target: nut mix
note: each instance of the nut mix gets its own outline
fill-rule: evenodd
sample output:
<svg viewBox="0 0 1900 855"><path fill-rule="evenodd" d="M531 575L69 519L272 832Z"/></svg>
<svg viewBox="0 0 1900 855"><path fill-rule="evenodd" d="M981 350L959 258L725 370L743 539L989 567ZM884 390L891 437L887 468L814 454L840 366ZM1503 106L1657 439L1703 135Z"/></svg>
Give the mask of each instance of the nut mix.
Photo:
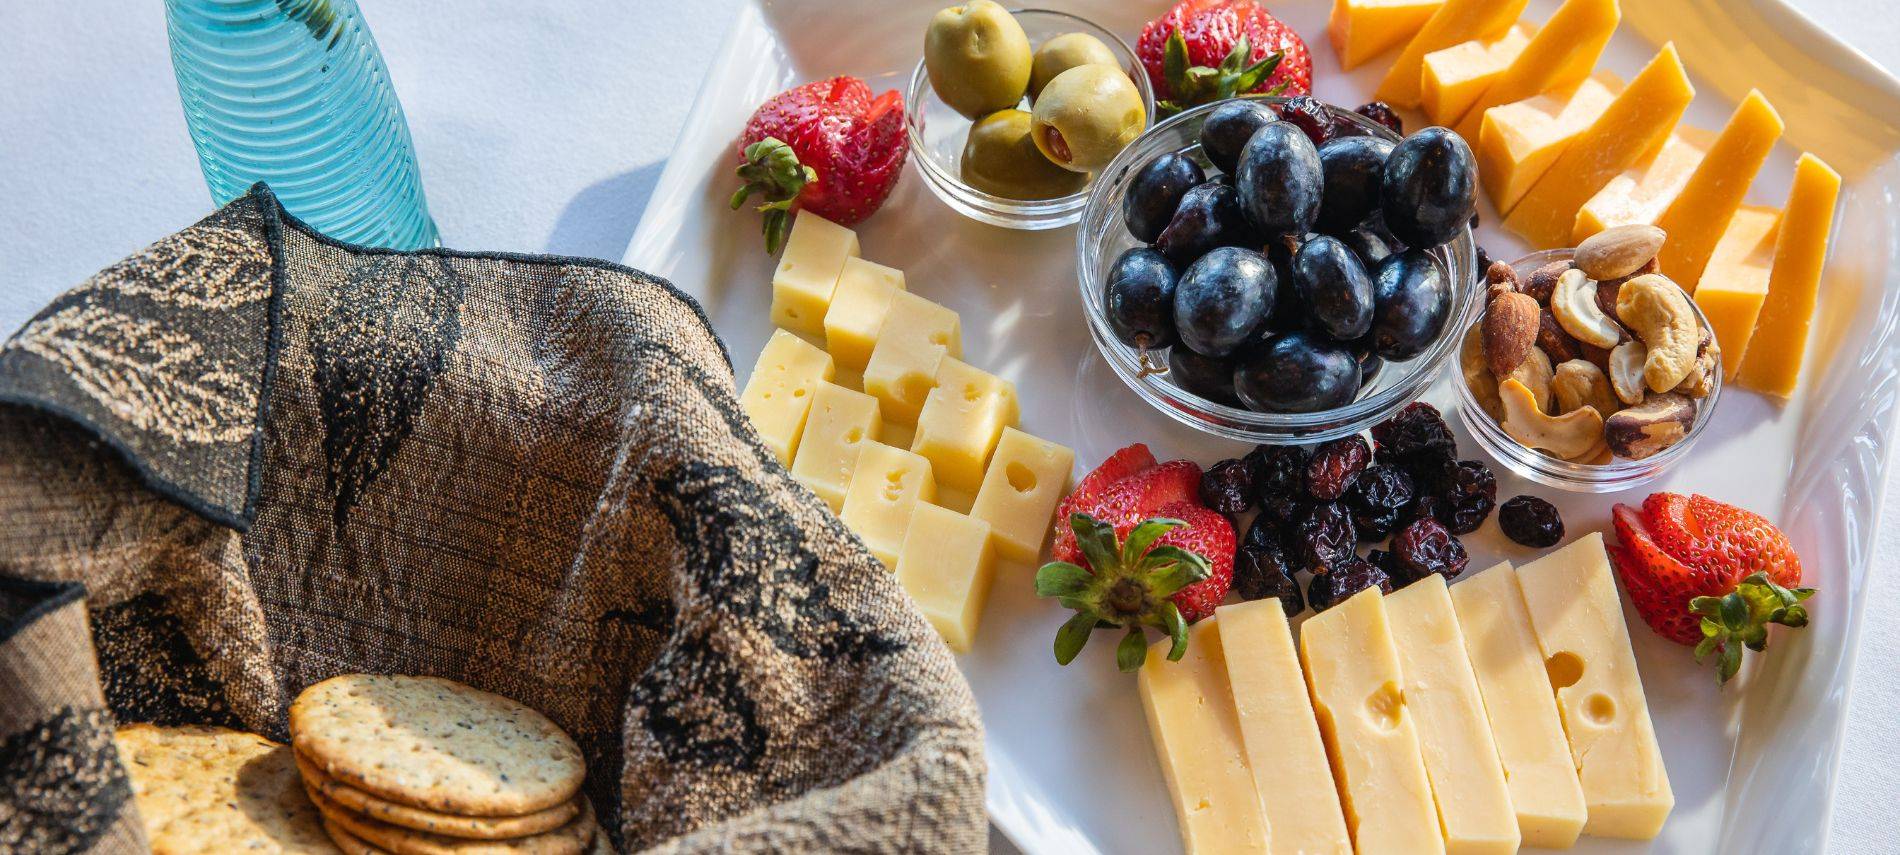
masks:
<svg viewBox="0 0 1900 855"><path fill-rule="evenodd" d="M1639 460L1661 452L1686 438L1720 368L1720 347L1698 320L1686 291L1656 270L1655 258L1667 237L1661 229L1645 224L1606 229L1577 246L1572 261L1546 264L1521 280L1507 265L1495 264L1487 271L1488 299L1484 316L1461 352L1463 377L1481 407L1517 442L1571 462L1602 464L1616 458Z"/></svg>

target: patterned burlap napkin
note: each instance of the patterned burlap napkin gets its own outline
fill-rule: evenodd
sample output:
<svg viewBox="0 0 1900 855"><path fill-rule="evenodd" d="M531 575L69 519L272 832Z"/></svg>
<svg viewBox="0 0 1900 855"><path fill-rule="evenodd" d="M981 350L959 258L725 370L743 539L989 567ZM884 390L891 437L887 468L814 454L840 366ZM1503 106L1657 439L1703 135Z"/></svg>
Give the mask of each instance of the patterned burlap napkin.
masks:
<svg viewBox="0 0 1900 855"><path fill-rule="evenodd" d="M659 279L603 262L445 252L395 253L339 245L309 231L262 188L106 271L53 302L0 348L0 782L0 852L142 851L146 846L110 736L115 723L218 724L285 739L285 707L304 686L345 671L441 675L527 702L570 731L588 757L587 792L622 849L662 851L978 851L985 845L981 729L972 699L947 650L883 567L766 450L737 406L730 361L696 305Z"/></svg>

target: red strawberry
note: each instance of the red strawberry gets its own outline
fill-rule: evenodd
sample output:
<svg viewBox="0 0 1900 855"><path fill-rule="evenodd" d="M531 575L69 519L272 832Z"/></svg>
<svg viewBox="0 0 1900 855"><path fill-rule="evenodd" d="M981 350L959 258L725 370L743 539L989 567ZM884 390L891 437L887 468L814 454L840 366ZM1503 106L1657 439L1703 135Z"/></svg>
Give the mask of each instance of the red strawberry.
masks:
<svg viewBox="0 0 1900 855"><path fill-rule="evenodd" d="M1813 594L1813 589L1799 587L1802 574L1799 559L1784 534L1757 514L1703 497L1661 493L1650 496L1641 509L1619 504L1612 511L1620 545L1607 551L1639 614L1657 633L1680 644L1696 646L1698 661L1713 653L1719 653L1718 679L1726 683L1739 669L1743 647L1759 651L1766 647L1768 624L1805 627L1809 615L1801 603Z"/></svg>
<svg viewBox="0 0 1900 855"><path fill-rule="evenodd" d="M908 153L903 99L895 89L874 97L868 85L859 78L842 76L798 86L764 102L748 121L739 143L742 163L737 172L744 184L731 198L731 208L738 209L754 191L764 194L764 229L769 252L776 252L783 242L793 209L803 209L843 225L855 224L879 209L900 176Z"/></svg>
<svg viewBox="0 0 1900 855"><path fill-rule="evenodd" d="M1140 521L1158 515L1163 507L1182 502L1198 503L1198 489L1202 473L1200 467L1191 461L1175 460L1141 469L1116 480L1087 504L1077 503L1057 516L1057 534L1052 547L1052 555L1056 560L1087 565L1076 545L1075 534L1066 522L1069 516L1078 511L1086 513L1111 525L1118 536L1124 536ZM1070 495L1075 499L1088 486L1086 478L1083 487ZM1120 453L1109 462L1116 463Z"/></svg>
<svg viewBox="0 0 1900 855"><path fill-rule="evenodd" d="M1231 587L1237 542L1232 524L1224 515L1196 503L1181 502L1162 507L1159 513L1160 517L1184 520L1188 526L1170 531L1156 541L1157 545L1173 545L1204 557L1211 568L1209 577L1173 593L1169 598L1179 608L1186 622L1193 623L1212 615L1227 595Z"/></svg>
<svg viewBox="0 0 1900 855"><path fill-rule="evenodd" d="M1074 511L1092 511L1102 495L1117 482L1128 476L1156 466L1156 459L1145 444L1137 443L1120 449L1083 478L1073 491L1060 502L1056 511L1059 545L1065 533L1069 538L1069 549L1073 555L1073 534L1065 523ZM1075 557L1065 557L1060 560L1076 561Z"/></svg>
<svg viewBox="0 0 1900 855"><path fill-rule="evenodd" d="M1293 95L1311 94L1312 62L1307 46L1296 32L1251 0L1183 0L1165 14L1144 27L1136 48L1164 114L1242 94L1264 92Z"/></svg>

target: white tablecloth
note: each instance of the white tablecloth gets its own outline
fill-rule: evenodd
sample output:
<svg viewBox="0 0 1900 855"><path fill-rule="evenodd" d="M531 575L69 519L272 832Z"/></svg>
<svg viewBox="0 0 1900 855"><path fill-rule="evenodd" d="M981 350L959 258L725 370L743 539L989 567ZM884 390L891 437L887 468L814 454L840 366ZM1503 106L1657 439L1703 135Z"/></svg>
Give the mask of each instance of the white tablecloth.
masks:
<svg viewBox="0 0 1900 855"><path fill-rule="evenodd" d="M362 0L410 119L430 204L446 243L457 248L557 253L619 259L636 225L737 0L620 3L524 3L519 0L464 0L451 4ZM0 2L0 335L13 330L41 305L96 270L205 214L211 205L185 130L170 66L160 0L116 2ZM1890 723L1900 703L1900 622L1883 619L1885 598L1900 596L1900 503L1890 503L1883 520L1857 667L1832 825L1831 850L1843 854L1894 850L1892 806L1900 794L1900 730ZM1888 0L1796 0L1797 5L1889 68L1900 68L1900 25Z"/></svg>

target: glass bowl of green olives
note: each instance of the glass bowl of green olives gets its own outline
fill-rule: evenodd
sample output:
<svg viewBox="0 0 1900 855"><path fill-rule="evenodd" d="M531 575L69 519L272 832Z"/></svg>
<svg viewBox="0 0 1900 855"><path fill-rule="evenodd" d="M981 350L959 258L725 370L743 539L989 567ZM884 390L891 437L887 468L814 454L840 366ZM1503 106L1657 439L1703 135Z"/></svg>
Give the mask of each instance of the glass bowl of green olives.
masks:
<svg viewBox="0 0 1900 855"><path fill-rule="evenodd" d="M1306 444L1356 434L1392 415L1426 391L1455 352L1481 306L1484 287L1470 225L1476 202L1475 164L1465 143L1438 127L1403 137L1378 120L1307 97L1246 96L1189 109L1152 129L1105 167L1093 188L1076 236L1079 292L1092 337L1103 360L1140 397L1173 420L1214 435L1255 444Z"/></svg>
<svg viewBox="0 0 1900 855"><path fill-rule="evenodd" d="M1079 221L1097 172L1154 122L1154 97L1147 76L1133 50L1112 32L1076 15L1044 9L1005 9L990 0L976 0L938 12L925 36L925 52L909 81L907 124L913 158L931 191L957 212L981 222L1025 231L1057 228Z"/></svg>

